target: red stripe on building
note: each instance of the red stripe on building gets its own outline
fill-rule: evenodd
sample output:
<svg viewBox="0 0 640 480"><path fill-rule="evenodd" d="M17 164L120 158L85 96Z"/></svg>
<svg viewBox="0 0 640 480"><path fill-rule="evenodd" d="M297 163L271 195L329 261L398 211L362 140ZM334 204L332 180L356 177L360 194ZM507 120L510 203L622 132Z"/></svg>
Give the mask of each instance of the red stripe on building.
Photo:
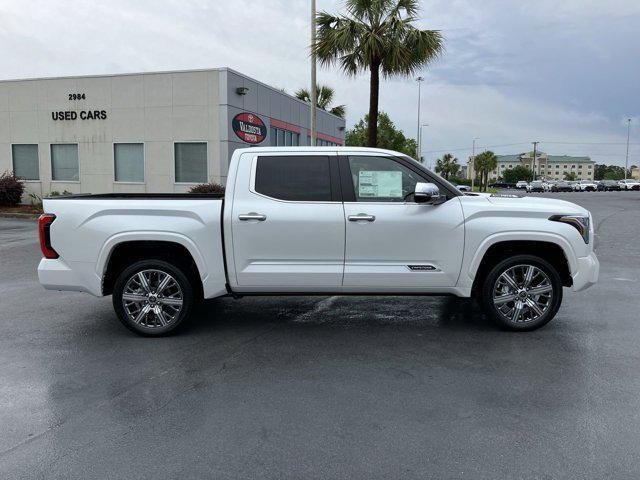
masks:
<svg viewBox="0 0 640 480"><path fill-rule="evenodd" d="M339 145L343 145L343 139L329 135L319 132L317 132L317 138L335 143ZM311 132L311 130L307 128L307 135L310 136Z"/></svg>
<svg viewBox="0 0 640 480"><path fill-rule="evenodd" d="M277 119L271 118L270 119L270 125L271 127L286 130L297 133L301 133L302 129L298 126Z"/></svg>

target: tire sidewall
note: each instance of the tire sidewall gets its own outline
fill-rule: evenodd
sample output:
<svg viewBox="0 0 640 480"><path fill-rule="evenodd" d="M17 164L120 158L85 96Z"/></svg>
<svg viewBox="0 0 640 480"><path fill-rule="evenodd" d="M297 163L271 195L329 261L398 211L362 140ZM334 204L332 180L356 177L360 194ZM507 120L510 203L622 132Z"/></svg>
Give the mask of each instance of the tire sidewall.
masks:
<svg viewBox="0 0 640 480"><path fill-rule="evenodd" d="M179 267L171 263L161 260L150 259L148 260L137 261L122 271L116 280L112 295L113 306L119 320L130 330L142 336L159 336L168 335L177 332L183 325L190 314L194 303L194 292L193 287L187 276ZM176 320L166 327L157 327L151 328L142 326L134 323L127 314L122 303L122 295L127 281L134 275L141 271L150 269L159 270L169 274L176 280L182 290L183 302L182 308Z"/></svg>
<svg viewBox="0 0 640 480"><path fill-rule="evenodd" d="M563 285L559 274L552 264L545 260L539 257L531 255L515 255L499 262L491 269L484 282L481 295L482 304L487 315L500 326L506 329L516 331L527 331L536 329L545 325L554 318L562 302ZM520 264L527 264L539 268L548 276L553 288L553 296L552 303L549 309L537 320L520 324L511 322L503 318L493 303L493 292L495 284L498 278L503 272L512 267Z"/></svg>

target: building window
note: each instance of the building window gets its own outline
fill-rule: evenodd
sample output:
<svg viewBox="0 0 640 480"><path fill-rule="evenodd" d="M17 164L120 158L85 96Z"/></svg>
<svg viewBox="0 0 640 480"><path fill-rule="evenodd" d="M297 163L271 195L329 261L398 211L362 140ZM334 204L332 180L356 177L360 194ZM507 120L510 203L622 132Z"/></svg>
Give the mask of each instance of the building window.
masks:
<svg viewBox="0 0 640 480"><path fill-rule="evenodd" d="M136 182L140 183L144 182L144 147L142 143L114 143L114 160L115 182Z"/></svg>
<svg viewBox="0 0 640 480"><path fill-rule="evenodd" d="M271 127L270 130L270 145L273 146L277 146L277 131L275 128Z"/></svg>
<svg viewBox="0 0 640 480"><path fill-rule="evenodd" d="M284 136L284 130L277 129L277 145L279 146L283 146L285 145Z"/></svg>
<svg viewBox="0 0 640 480"><path fill-rule="evenodd" d="M175 181L178 183L205 183L207 180L207 144L204 142L188 142L180 143L178 142L174 144L175 162Z"/></svg>
<svg viewBox="0 0 640 480"><path fill-rule="evenodd" d="M285 131L285 145L287 146L291 146L292 144L292 132L290 131Z"/></svg>
<svg viewBox="0 0 640 480"><path fill-rule="evenodd" d="M51 144L51 159L52 181L79 181L78 144Z"/></svg>
<svg viewBox="0 0 640 480"><path fill-rule="evenodd" d="M258 158L256 167L255 180L255 191L272 198L291 201L331 201L331 186L329 164L329 158L324 156L268 156Z"/></svg>
<svg viewBox="0 0 640 480"><path fill-rule="evenodd" d="M300 135L301 134L293 132L295 133L292 133L292 146L299 146L300 136Z"/></svg>
<svg viewBox="0 0 640 480"><path fill-rule="evenodd" d="M38 144L16 144L12 146L13 171L15 175L26 180L39 180L39 169L38 148Z"/></svg>

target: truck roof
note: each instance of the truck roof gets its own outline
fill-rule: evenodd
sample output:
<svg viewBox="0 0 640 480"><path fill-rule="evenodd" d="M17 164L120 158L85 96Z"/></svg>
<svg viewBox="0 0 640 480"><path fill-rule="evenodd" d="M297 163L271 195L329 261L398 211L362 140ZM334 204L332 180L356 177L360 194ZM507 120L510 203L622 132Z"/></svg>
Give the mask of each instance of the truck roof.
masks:
<svg viewBox="0 0 640 480"><path fill-rule="evenodd" d="M236 149L234 152L240 154L248 152L258 153L261 152L299 152L303 153L316 152L336 152L373 153L392 155L406 155L397 151L375 148L351 146L301 146L273 147L269 147L253 147Z"/></svg>

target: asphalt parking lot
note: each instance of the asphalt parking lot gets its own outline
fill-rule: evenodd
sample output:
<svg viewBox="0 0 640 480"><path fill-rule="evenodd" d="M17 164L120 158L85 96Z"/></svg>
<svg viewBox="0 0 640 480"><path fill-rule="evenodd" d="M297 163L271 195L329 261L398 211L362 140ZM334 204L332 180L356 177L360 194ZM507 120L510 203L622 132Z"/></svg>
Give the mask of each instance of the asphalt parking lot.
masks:
<svg viewBox="0 0 640 480"><path fill-rule="evenodd" d="M83 294L44 291L37 282L36 267L40 256L34 222L0 218L0 478L180 478L367 478L458 478L481 479L512 478L640 478L640 192L533 194L568 199L591 209L596 221L596 249L602 266L599 284L577 295L565 290L564 304L555 320L539 331L513 334L495 329L471 301L434 297L273 297L211 300L200 308L192 325L180 336L158 339L139 338L122 327L113 314L110 298L97 299Z"/></svg>

